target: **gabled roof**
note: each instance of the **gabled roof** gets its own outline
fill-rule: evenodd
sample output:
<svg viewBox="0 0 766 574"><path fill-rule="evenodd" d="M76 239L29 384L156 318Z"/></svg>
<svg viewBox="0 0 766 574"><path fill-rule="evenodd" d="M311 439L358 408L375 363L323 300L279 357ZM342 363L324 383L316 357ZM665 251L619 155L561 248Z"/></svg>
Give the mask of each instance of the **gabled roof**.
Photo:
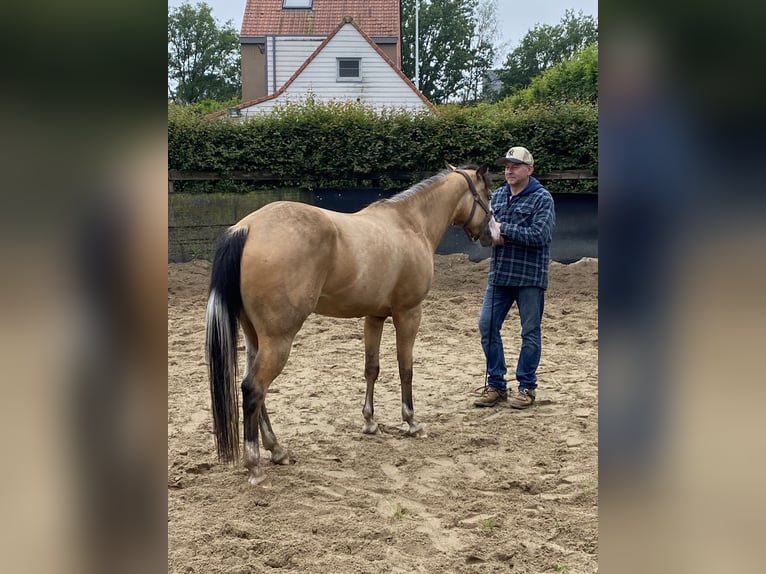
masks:
<svg viewBox="0 0 766 574"><path fill-rule="evenodd" d="M343 16L351 16L370 37L400 37L400 0L313 0L312 9L282 9L283 0L247 0L240 33L240 37L260 37L268 35L325 35L331 33Z"/></svg>
<svg viewBox="0 0 766 574"><path fill-rule="evenodd" d="M357 25L355 21L344 18L307 59L286 82L282 87L272 94L234 106L232 109L242 109L253 106L277 97L286 91L287 89L333 38L346 25L352 25L366 41L426 105L429 109L433 110L434 106L418 89L406 75L400 70L365 32ZM211 114L206 117L214 118L227 114L228 108Z"/></svg>

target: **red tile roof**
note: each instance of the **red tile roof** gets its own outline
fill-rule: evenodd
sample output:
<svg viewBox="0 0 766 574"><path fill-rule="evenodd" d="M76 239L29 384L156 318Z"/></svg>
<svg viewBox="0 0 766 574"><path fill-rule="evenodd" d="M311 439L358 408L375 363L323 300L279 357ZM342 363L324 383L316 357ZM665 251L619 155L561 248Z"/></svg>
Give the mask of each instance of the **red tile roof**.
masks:
<svg viewBox="0 0 766 574"><path fill-rule="evenodd" d="M400 37L400 23L399 0L313 0L313 9L282 9L283 0L247 0L240 33L241 37L259 37L267 35L328 35L336 29L343 16L350 15L363 31L371 37Z"/></svg>

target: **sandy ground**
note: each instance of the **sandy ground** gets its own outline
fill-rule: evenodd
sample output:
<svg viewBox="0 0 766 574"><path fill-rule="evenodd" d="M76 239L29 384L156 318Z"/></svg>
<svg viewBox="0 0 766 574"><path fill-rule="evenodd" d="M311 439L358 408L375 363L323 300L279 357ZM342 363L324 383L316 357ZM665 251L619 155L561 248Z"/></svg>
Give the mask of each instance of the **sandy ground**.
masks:
<svg viewBox="0 0 766 574"><path fill-rule="evenodd" d="M289 571L309 573L596 572L598 560L597 420L598 348L597 309L598 260L586 259L570 265L552 264L543 325L543 349L536 406L522 412L506 406L483 410L472 407L473 390L483 385L483 359L476 325L489 261L471 263L465 255L436 255L434 284L426 302L415 350L413 393L416 417L426 429L425 438L404 437L393 326L389 318L383 333L380 377L376 386L375 413L381 430L374 436L362 435L364 397L362 319L336 319L312 315L296 338L286 369L271 387L267 403L276 435L290 453L291 465L272 465L263 451L268 479L256 488L247 485L245 468L220 465L216 459L203 345L205 302L210 263L205 261L169 265L168 326L168 573L239 573ZM504 327L506 354L512 371L518 349L518 318L514 307Z"/></svg>

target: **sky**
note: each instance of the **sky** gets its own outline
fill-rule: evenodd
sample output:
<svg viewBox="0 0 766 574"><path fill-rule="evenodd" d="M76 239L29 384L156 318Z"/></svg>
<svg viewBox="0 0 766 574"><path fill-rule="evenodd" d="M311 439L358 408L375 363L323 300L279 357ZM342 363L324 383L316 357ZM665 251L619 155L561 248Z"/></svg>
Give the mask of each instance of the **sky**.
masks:
<svg viewBox="0 0 766 574"><path fill-rule="evenodd" d="M539 0L527 2L520 2L516 0L498 0L498 15L500 22L499 28L502 35L502 42L507 43L507 50L502 58L515 47L528 31L537 24L558 24L567 9L582 10L583 14L598 17L598 0ZM232 19L235 28L239 33L245 8L246 0L204 0L212 9L214 17L221 25ZM185 0L168 0L169 7L175 7L182 4ZM195 5L201 0L187 0L191 5Z"/></svg>

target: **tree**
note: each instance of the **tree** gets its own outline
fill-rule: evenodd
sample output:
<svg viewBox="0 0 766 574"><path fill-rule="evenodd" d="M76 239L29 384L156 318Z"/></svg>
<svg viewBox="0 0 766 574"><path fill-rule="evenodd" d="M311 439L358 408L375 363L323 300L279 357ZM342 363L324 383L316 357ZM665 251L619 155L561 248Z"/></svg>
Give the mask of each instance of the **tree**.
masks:
<svg viewBox="0 0 766 574"><path fill-rule="evenodd" d="M566 102L597 103L598 97L598 44L594 43L583 49L574 56L555 65L533 78L529 86L517 91L506 100L513 108L529 104Z"/></svg>
<svg viewBox="0 0 766 574"><path fill-rule="evenodd" d="M463 100L463 104L469 101L476 102L482 99L486 99L484 89L489 71L493 68L498 50L503 50L503 44L500 43L500 34L497 22L498 0L481 0L475 12L475 30L471 44L474 57L472 64L468 70L467 86Z"/></svg>
<svg viewBox="0 0 766 574"><path fill-rule="evenodd" d="M199 102L206 99L227 100L241 95L239 37L230 20L220 28L213 17L211 8L206 3L198 3L195 8L186 3L169 11L168 18L168 97L176 102L186 104Z"/></svg>
<svg viewBox="0 0 766 574"><path fill-rule="evenodd" d="M419 34L419 88L434 104L449 101L466 101L477 98L482 78L491 67L495 57L492 39L497 37L497 31L490 24L497 20L491 16L482 16L482 26L477 25L477 16L496 9L496 0L483 0L480 8L479 0L420 0L418 14ZM401 0L402 38L402 71L410 78L415 78L415 12L416 0Z"/></svg>
<svg viewBox="0 0 766 574"><path fill-rule="evenodd" d="M499 97L504 97L519 89L528 86L533 78L562 61L570 58L585 47L598 41L598 25L592 15L584 16L581 10L577 14L572 10L568 10L558 25L537 25L526 34L518 46L509 55L499 76L503 84Z"/></svg>

